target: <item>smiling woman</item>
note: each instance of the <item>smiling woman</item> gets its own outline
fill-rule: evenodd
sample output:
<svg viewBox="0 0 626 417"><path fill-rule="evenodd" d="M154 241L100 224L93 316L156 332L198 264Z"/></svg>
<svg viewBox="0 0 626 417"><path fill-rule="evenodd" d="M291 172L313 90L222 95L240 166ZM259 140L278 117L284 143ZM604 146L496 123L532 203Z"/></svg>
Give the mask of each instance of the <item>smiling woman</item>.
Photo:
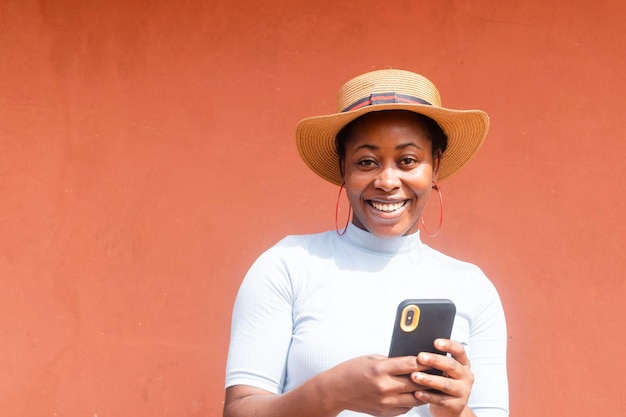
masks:
<svg viewBox="0 0 626 417"><path fill-rule="evenodd" d="M349 81L338 91L338 113L304 119L296 129L297 146L304 161L321 177L345 189L353 211L352 221L342 233L328 232L311 235L287 237L259 257L245 277L235 303L227 368L224 417L336 416L391 416L396 415L445 417L466 416L508 417L508 387L506 365L506 326L500 299L490 280L475 266L444 255L421 243L419 229L421 213L434 190L439 191L436 181L450 176L470 160L485 139L489 124L487 114L478 110L454 110L441 107L438 89L423 76L407 71L385 70L364 74ZM441 355L415 351L415 356L388 357L396 306L406 299L448 299L457 306L451 338L428 341Z"/></svg>
<svg viewBox="0 0 626 417"><path fill-rule="evenodd" d="M388 110L366 114L358 118L341 131L337 138L337 146L341 171L349 200L354 213L353 224L380 237L394 237L415 233L419 227L419 218L424 207L430 196L433 183L436 179L444 141L438 141L434 147L432 137L446 137L438 126L431 132L425 120L432 120L418 114L402 110L393 111Z"/></svg>

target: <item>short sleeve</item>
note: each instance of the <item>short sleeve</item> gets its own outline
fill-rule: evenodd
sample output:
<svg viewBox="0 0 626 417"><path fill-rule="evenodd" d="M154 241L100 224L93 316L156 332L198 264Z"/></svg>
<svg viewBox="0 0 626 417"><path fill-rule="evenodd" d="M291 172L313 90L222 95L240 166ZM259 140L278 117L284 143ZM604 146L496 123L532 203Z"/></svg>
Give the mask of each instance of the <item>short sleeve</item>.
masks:
<svg viewBox="0 0 626 417"><path fill-rule="evenodd" d="M493 284L486 279L477 297L482 301L478 304L470 332L471 365L475 380L469 400L469 405L478 417L505 417L509 415L508 379L506 362L507 358L507 332L504 312L501 301Z"/></svg>
<svg viewBox="0 0 626 417"><path fill-rule="evenodd" d="M226 372L226 387L237 385L250 385L274 393L280 393L285 382L286 360L292 335L293 322L292 317L293 295L289 271L287 266L280 256L280 249L275 247L268 250L257 259L244 278L236 298L233 310L230 341Z"/></svg>

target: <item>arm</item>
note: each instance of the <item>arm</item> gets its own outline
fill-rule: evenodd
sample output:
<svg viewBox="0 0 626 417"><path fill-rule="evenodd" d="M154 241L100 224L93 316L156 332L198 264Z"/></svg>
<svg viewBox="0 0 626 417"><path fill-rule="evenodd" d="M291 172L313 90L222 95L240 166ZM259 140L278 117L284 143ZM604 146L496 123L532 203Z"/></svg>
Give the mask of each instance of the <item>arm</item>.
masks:
<svg viewBox="0 0 626 417"><path fill-rule="evenodd" d="M329 417L336 415L323 409L323 404L315 399L321 397L316 381L310 382L286 394L277 395L255 387L240 385L227 388L223 416L227 417L250 416L262 417L269 416L278 417L283 415L287 416L300 415L304 417L310 416Z"/></svg>
<svg viewBox="0 0 626 417"><path fill-rule="evenodd" d="M393 416L405 413L414 407L425 403L414 396L414 392L421 387L405 376L426 368L418 364L415 357L386 358L378 355L371 355L349 360L315 376L292 391L282 394L276 394L254 387L241 385L230 387L226 390L224 417L291 417L295 415L302 417L332 417L344 410L351 410L379 416Z"/></svg>

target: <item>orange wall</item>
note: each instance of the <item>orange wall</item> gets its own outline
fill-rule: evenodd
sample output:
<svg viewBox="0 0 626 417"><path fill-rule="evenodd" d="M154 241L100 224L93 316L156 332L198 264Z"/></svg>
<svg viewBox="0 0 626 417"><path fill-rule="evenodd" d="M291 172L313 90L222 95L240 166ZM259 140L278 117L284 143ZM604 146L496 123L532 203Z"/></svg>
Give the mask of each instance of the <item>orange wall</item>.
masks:
<svg viewBox="0 0 626 417"><path fill-rule="evenodd" d="M222 404L224 370L232 302L244 272L261 251L285 235L333 228L336 189L316 178L297 157L293 132L299 118L333 111L335 91L347 79L366 70L391 67L411 69L428 76L439 86L445 106L485 108L493 120L488 142L467 169L443 184L446 206L443 233L428 242L447 253L480 264L499 288L507 313L510 335L511 414L519 416L626 415L625 384L624 279L626 130L623 122L626 60L623 21L625 6L618 0L585 0L570 2L476 0L454 1L238 1L8 0L0 2L0 403L3 416L220 416Z"/></svg>

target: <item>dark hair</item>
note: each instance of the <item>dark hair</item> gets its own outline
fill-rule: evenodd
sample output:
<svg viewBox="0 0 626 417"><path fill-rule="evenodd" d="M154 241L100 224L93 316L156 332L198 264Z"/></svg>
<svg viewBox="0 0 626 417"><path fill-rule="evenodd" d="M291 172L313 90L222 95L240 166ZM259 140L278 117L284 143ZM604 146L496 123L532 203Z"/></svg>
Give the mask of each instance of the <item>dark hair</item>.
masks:
<svg viewBox="0 0 626 417"><path fill-rule="evenodd" d="M432 156L441 155L445 152L448 144L448 139L445 133L436 121L424 115L404 110L383 110L381 111L368 113L354 120L342 128L336 136L335 141L335 148L338 156L341 174L343 175L342 167L342 163L345 159L346 153L346 145L351 136L353 128L358 122L369 115L382 112L404 112L411 115L415 122L426 128L427 136L432 141Z"/></svg>

